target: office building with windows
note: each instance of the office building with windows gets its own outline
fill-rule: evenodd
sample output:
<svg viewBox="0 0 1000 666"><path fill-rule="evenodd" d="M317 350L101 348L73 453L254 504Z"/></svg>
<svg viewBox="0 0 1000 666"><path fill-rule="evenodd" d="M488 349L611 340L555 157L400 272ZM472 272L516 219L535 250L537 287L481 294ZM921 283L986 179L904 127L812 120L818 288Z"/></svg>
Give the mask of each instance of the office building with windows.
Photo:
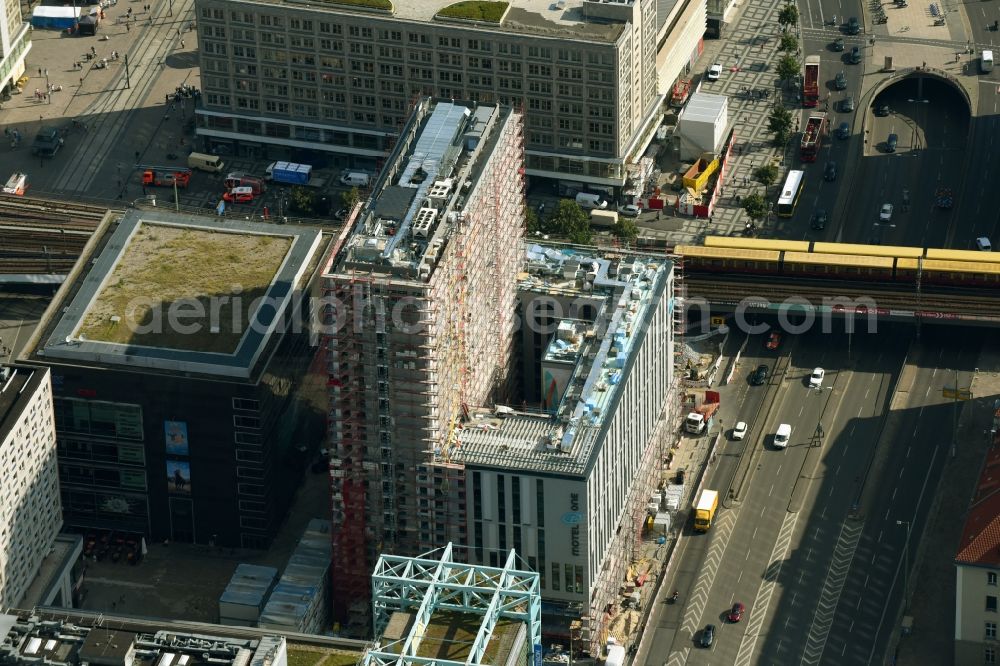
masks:
<svg viewBox="0 0 1000 666"><path fill-rule="evenodd" d="M669 445L665 422L672 383L672 263L662 257L529 244L519 287L521 378L523 402L539 409L497 408L473 411L461 430L453 461L465 466L470 561L496 566L511 547L539 574L545 634L568 636L571 621L580 620L580 635L573 637L597 655L606 637L607 608L616 603L646 523L651 494L657 489L659 462Z"/></svg>
<svg viewBox="0 0 1000 666"><path fill-rule="evenodd" d="M22 14L22 3L17 0L3 0L0 4L0 99L7 99L15 87L18 81L25 73L25 60L31 48L31 26Z"/></svg>
<svg viewBox="0 0 1000 666"><path fill-rule="evenodd" d="M56 438L53 414L52 388L48 368L18 363L10 365L0 365L0 484L0 607L20 603L38 573L42 561L52 548L62 524L56 456Z"/></svg>
<svg viewBox="0 0 1000 666"><path fill-rule="evenodd" d="M997 485L996 471L1000 463L1000 435L997 430L1000 420L998 409L990 435L995 440L989 449L969 507L955 559L956 577L954 665L960 666L996 663L1000 660L1000 647L997 629L1000 622L1000 489ZM898 529L906 529L909 537L909 524ZM915 548L917 543L915 539L910 546Z"/></svg>
<svg viewBox="0 0 1000 666"><path fill-rule="evenodd" d="M323 433L323 411L308 400L311 376L321 397L324 378L308 372L315 351L306 322L309 299L303 299L319 266L324 238L317 230L133 209L124 215L108 213L52 302L28 346L28 358L51 369L63 510L66 525L134 532L153 539L255 548L267 547L284 517L305 466L305 444L317 445Z"/></svg>
<svg viewBox="0 0 1000 666"><path fill-rule="evenodd" d="M612 192L626 183L628 165L639 161L661 122L663 95L700 52L705 0L671 3L648 0L510 0L496 14L464 19L449 0L302 3L279 0L196 0L203 96L196 111L197 131L205 150L250 156L284 157L288 150L323 151L352 166L380 167L395 143L416 100L428 95L508 106L524 111L525 175L555 180L561 192L590 188Z"/></svg>

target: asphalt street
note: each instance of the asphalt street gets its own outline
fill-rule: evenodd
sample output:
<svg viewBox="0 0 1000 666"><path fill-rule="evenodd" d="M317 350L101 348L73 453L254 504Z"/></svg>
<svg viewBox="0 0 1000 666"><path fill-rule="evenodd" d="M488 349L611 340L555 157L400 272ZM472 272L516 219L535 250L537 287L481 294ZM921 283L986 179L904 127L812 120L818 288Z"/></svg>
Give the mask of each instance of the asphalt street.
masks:
<svg viewBox="0 0 1000 666"><path fill-rule="evenodd" d="M745 442L727 442L722 461L707 482L726 494L740 453L758 455L751 465L752 482L719 515L711 533L688 538L674 580L666 585L679 590L681 604L659 607L651 620L657 630L646 663L729 664L797 663L809 643L821 639L827 625L814 627L814 617L838 541L842 539L846 517L858 495L859 485L905 350L897 337L816 333L787 337L777 352L764 350L761 336L752 336L733 384L724 390L722 411L726 430L738 419L752 424ZM791 357L787 369L769 380L779 388L772 404L765 404L766 387L749 386L747 377L761 362L780 369L779 356ZM792 424L793 434L788 449L774 449L772 439L779 422ZM716 643L710 650L699 649L694 641L707 623L718 627ZM725 613L737 600L747 605L747 617L739 624L725 624ZM817 365L827 370L823 391L808 388L808 376Z"/></svg>

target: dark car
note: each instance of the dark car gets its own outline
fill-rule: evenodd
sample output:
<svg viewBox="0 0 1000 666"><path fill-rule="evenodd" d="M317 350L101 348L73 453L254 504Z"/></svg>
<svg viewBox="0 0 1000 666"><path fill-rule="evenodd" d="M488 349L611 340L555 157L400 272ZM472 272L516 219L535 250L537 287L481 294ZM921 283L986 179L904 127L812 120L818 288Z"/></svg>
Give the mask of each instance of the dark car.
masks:
<svg viewBox="0 0 1000 666"><path fill-rule="evenodd" d="M845 49L845 43L843 37L837 37L831 45L832 50L836 52L843 52Z"/></svg>
<svg viewBox="0 0 1000 666"><path fill-rule="evenodd" d="M860 47L854 45L850 53L849 60L851 64L858 64L861 62L862 58Z"/></svg>
<svg viewBox="0 0 1000 666"><path fill-rule="evenodd" d="M888 135L886 143L886 152L890 153L894 153L897 147L898 137L896 133L892 133Z"/></svg>
<svg viewBox="0 0 1000 666"><path fill-rule="evenodd" d="M58 129L52 128L42 128L37 133L31 148L32 154L44 157L53 157L58 151L64 142Z"/></svg>
<svg viewBox="0 0 1000 666"><path fill-rule="evenodd" d="M836 180L838 173L837 166L836 162L831 161L826 163L824 170L824 180L831 182Z"/></svg>
<svg viewBox="0 0 1000 666"><path fill-rule="evenodd" d="M737 623L741 621L745 613L745 605L740 602L735 602L727 615L728 622L733 623Z"/></svg>
<svg viewBox="0 0 1000 666"><path fill-rule="evenodd" d="M882 117L886 117L890 115L890 107L886 104L878 104L876 107L874 112L876 116Z"/></svg>
<svg viewBox="0 0 1000 666"><path fill-rule="evenodd" d="M846 32L851 35L856 35L860 33L860 25L859 21L857 17L850 17L846 26Z"/></svg>
<svg viewBox="0 0 1000 666"><path fill-rule="evenodd" d="M711 647L714 641L715 631L716 629L714 625L708 624L703 630L699 639L699 643L700 647L705 648Z"/></svg>
<svg viewBox="0 0 1000 666"><path fill-rule="evenodd" d="M827 222L827 212L823 209L817 209L812 216L810 223L811 230L821 230L825 229Z"/></svg>
<svg viewBox="0 0 1000 666"><path fill-rule="evenodd" d="M761 363L751 375L750 379L750 383L756 386L763 385L766 381L768 376L769 368L767 365Z"/></svg>
<svg viewBox="0 0 1000 666"><path fill-rule="evenodd" d="M840 107L842 112L849 113L854 111L855 107L855 103L853 95L849 95L841 101Z"/></svg>
<svg viewBox="0 0 1000 666"><path fill-rule="evenodd" d="M845 90L847 87L847 82L846 75L843 71L837 72L834 82L834 88L837 90Z"/></svg>
<svg viewBox="0 0 1000 666"><path fill-rule="evenodd" d="M843 139L847 139L851 136L851 131L850 124L845 121L840 123L836 131L837 137Z"/></svg>

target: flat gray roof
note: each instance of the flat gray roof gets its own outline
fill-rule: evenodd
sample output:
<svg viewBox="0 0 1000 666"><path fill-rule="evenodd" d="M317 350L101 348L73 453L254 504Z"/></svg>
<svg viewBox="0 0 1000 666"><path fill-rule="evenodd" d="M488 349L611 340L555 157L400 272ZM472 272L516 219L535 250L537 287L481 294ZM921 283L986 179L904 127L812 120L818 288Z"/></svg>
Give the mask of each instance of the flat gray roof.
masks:
<svg viewBox="0 0 1000 666"><path fill-rule="evenodd" d="M46 331L34 353L40 358L235 377L248 378L281 319L288 316L295 288L300 288L303 276L321 246L322 232L306 228L156 211L130 210L110 232L104 246L93 256L82 256L81 261L90 262L78 278L74 295L66 302L54 302L54 324ZM177 272L196 271L200 261L225 261L234 289L228 293L198 293L195 287L173 302L163 303L162 285L152 279L149 284L130 285L130 291L160 314L159 322L154 318L137 322L111 317L115 326L144 326L174 333L176 337L138 334L126 342L89 339L82 331L88 316L113 277L122 279L115 271L124 262L140 262L142 258L129 255L129 246L140 231L159 228L248 237L272 237L288 244L272 277L252 286L256 292L245 296L262 299L248 314L247 321L227 321L219 316L218 304L243 295L238 286L251 270L241 271L239 265L255 261L255 256L206 257L187 245L178 244L184 237L169 233L157 250L177 253ZM234 349L211 344L212 337L225 332L238 340ZM182 303L202 311L188 310L179 318L169 308ZM170 347L168 341L183 336L183 342ZM192 275L191 284L199 282Z"/></svg>

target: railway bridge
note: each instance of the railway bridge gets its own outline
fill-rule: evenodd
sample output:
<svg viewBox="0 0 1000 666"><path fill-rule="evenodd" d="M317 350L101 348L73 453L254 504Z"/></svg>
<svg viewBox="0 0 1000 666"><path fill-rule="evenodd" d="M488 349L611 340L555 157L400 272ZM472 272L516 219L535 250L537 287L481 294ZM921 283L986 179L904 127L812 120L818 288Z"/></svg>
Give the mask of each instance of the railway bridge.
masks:
<svg viewBox="0 0 1000 666"><path fill-rule="evenodd" d="M714 316L735 313L748 321L757 316L776 315L792 322L821 317L945 324L1000 326L1000 253L893 246L856 245L807 241L789 241L708 236L702 246L682 245L674 247L686 291L685 305L693 315Z"/></svg>

